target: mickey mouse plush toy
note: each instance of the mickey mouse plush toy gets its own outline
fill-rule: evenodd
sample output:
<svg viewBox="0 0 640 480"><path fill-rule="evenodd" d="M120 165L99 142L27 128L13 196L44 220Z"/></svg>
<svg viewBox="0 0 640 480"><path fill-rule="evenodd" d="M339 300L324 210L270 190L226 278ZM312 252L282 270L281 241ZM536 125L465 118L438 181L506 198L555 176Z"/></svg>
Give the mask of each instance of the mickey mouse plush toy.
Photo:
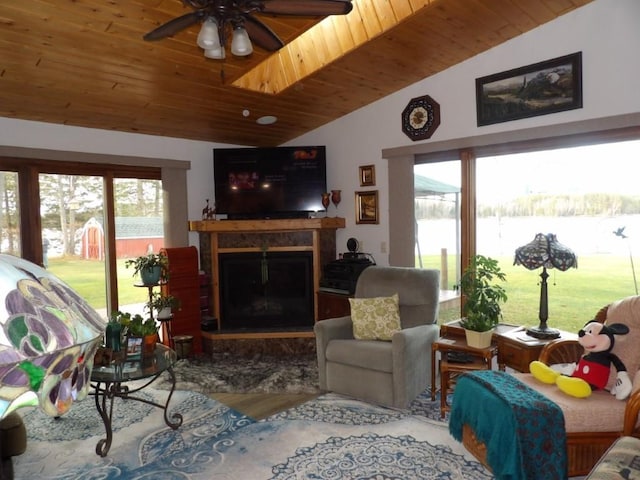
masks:
<svg viewBox="0 0 640 480"><path fill-rule="evenodd" d="M604 389L609 379L611 364L615 367L617 374L616 382L609 392L619 400L625 400L631 392L632 385L624 364L617 356L611 352L615 343L615 335L623 335L629 333L629 329L626 325L617 323L608 326L593 320L587 323L578 333L579 337L578 342L585 348L585 353L577 363L548 366L538 360L530 363L530 371L535 378L544 383L551 384L555 383L560 390L568 395L580 398L585 398L591 395L592 390Z"/></svg>

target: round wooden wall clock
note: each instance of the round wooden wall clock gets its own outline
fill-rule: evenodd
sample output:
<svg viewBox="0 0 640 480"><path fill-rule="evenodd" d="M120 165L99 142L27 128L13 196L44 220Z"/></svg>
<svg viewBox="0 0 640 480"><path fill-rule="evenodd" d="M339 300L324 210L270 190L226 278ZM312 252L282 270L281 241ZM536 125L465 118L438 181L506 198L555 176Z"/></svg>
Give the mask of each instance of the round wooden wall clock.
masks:
<svg viewBox="0 0 640 480"><path fill-rule="evenodd" d="M404 109L402 113L402 130L412 141L427 139L431 137L440 124L440 105L428 95L413 98Z"/></svg>

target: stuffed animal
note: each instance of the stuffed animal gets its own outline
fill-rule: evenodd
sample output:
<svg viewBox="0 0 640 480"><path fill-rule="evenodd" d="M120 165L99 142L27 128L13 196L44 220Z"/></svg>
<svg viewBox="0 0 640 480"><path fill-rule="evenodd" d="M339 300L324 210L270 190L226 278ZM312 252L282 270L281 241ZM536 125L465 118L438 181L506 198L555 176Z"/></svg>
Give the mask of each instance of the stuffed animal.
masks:
<svg viewBox="0 0 640 480"><path fill-rule="evenodd" d="M616 323L608 326L593 320L585 325L578 333L579 337L578 342L585 348L585 353L577 363L548 366L540 361L533 361L530 365L530 371L537 380L549 384L556 384L560 390L568 395L580 398L590 397L592 391L598 389L604 389L608 381L612 363L617 372L616 382L609 392L619 400L625 400L631 392L632 385L624 364L612 351L615 343L615 335L623 335L629 333L629 329L626 325Z"/></svg>

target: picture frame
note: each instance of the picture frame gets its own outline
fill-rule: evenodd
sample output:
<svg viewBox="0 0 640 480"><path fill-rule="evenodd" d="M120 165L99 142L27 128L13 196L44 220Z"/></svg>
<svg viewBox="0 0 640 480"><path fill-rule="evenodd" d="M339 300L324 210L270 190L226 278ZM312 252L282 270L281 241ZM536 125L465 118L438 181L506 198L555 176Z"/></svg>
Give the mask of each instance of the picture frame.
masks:
<svg viewBox="0 0 640 480"><path fill-rule="evenodd" d="M582 108L582 51L476 79L477 126L483 126L569 110Z"/></svg>
<svg viewBox="0 0 640 480"><path fill-rule="evenodd" d="M379 224L378 190L373 190L371 191L359 191L355 192L356 216L356 224Z"/></svg>
<svg viewBox="0 0 640 480"><path fill-rule="evenodd" d="M375 186L375 165L366 165L364 166L360 166L359 169L360 187L368 186Z"/></svg>
<svg viewBox="0 0 640 480"><path fill-rule="evenodd" d="M142 337L137 337L129 336L127 337L126 352L126 358L129 360L136 359L140 359L142 354L142 341L143 341Z"/></svg>

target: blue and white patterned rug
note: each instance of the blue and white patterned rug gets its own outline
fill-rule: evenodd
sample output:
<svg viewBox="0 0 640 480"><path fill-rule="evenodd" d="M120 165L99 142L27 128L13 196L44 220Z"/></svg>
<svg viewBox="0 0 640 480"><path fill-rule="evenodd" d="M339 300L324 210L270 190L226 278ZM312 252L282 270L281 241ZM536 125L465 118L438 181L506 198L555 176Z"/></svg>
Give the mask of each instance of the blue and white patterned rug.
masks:
<svg viewBox="0 0 640 480"><path fill-rule="evenodd" d="M447 424L439 420L438 401L432 403L426 392L412 404L409 411L401 411L374 406L333 394L328 394L262 421L257 422L199 393L176 391L170 409L184 415L184 424L175 432L164 425L161 410L143 403L119 401L116 405L113 444L107 457L102 458L95 454L96 443L104 436L104 429L91 397L74 405L67 415L57 420L46 417L36 410L23 413L29 436L27 453L15 458L15 479L121 479L222 480L365 479L370 480L461 479L483 480L493 477L449 435ZM167 391L147 389L148 399L165 399Z"/></svg>

